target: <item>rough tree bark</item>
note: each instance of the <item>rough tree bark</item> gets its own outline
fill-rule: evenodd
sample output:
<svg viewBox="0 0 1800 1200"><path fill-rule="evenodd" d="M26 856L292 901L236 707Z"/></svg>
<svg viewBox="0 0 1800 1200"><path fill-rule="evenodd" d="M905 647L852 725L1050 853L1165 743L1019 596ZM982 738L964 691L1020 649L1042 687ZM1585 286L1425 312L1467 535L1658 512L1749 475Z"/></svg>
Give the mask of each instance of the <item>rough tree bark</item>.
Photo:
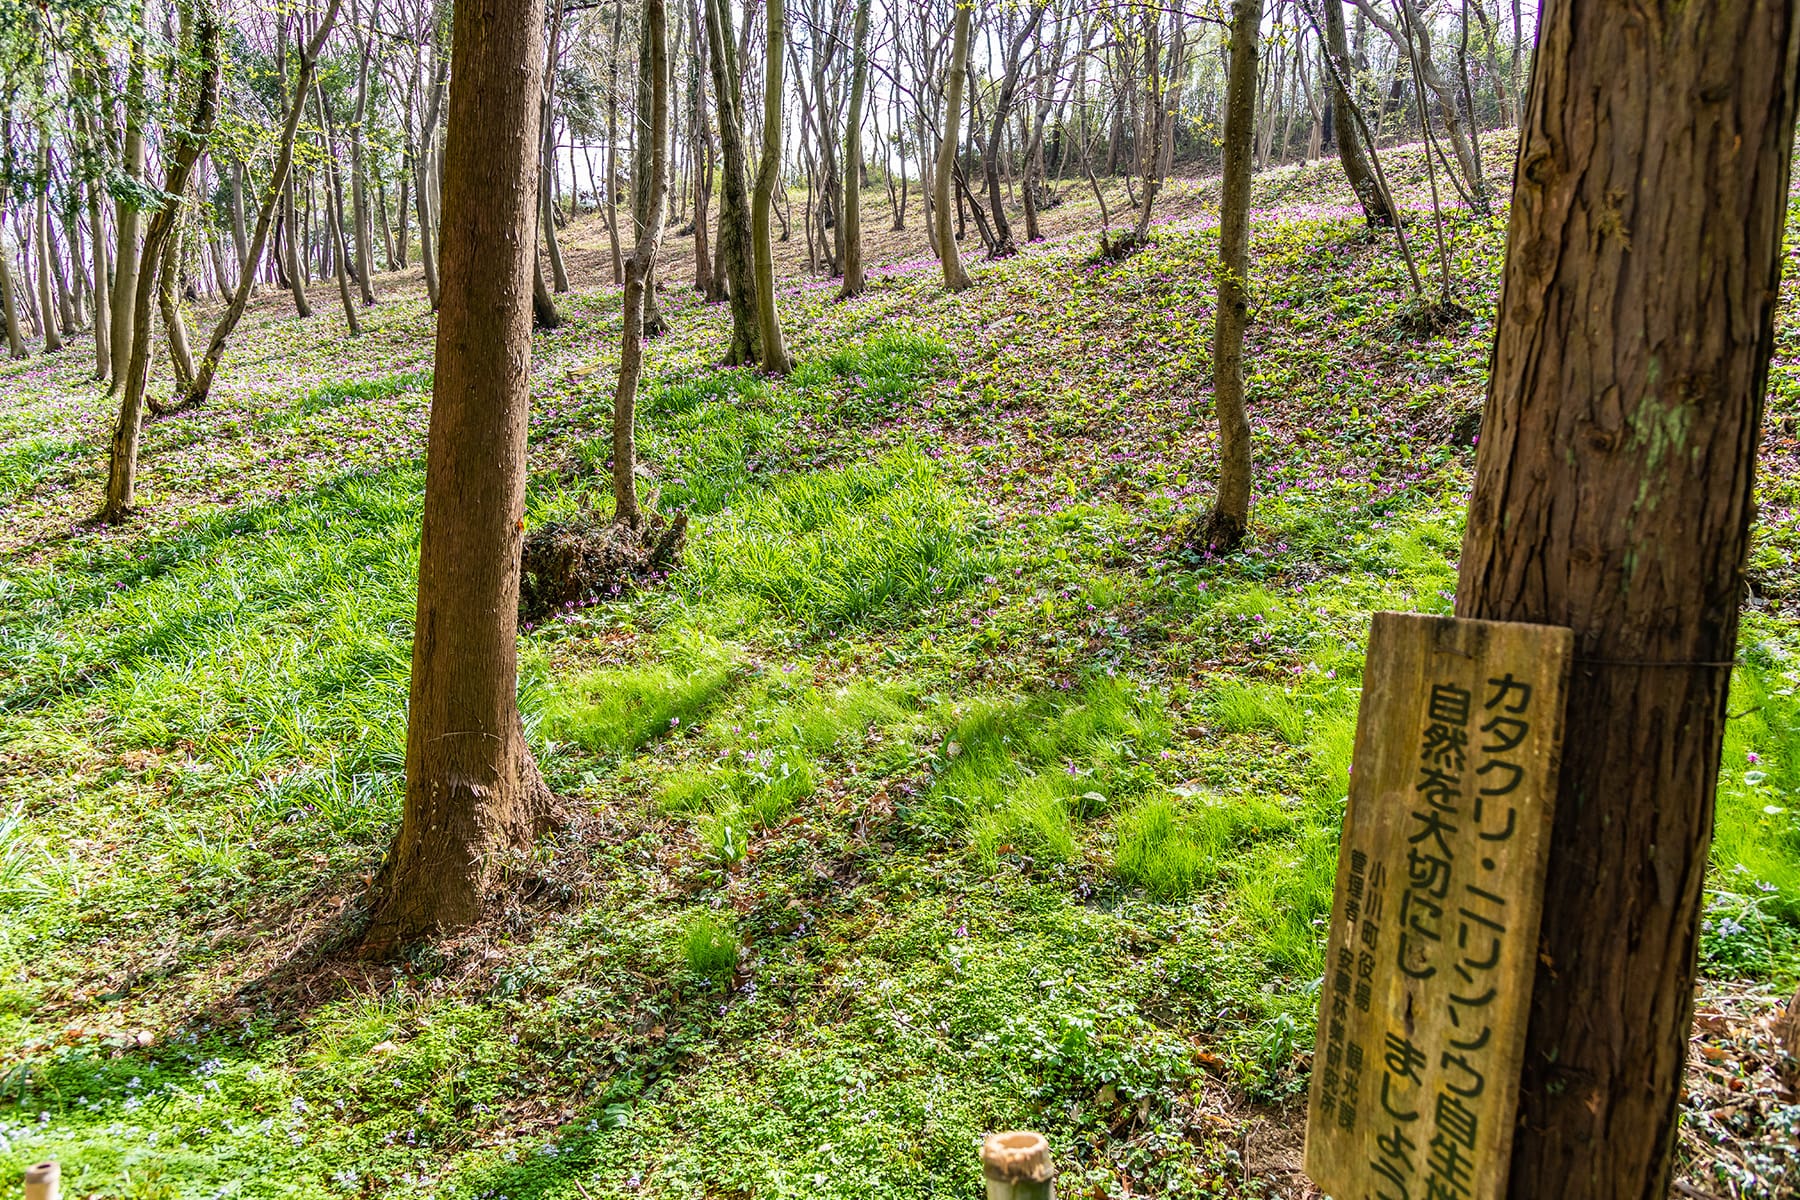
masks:
<svg viewBox="0 0 1800 1200"><path fill-rule="evenodd" d="M1667 1194L1692 1003L1699 923L1770 356L1800 65L1800 6L1789 0L1546 2L1520 148L1489 393L1457 589L1457 615L1571 626L1577 639L1508 1194L1518 1200L1659 1200Z"/></svg>
<svg viewBox="0 0 1800 1200"><path fill-rule="evenodd" d="M953 227L954 209L952 193L960 135L960 119L967 73L970 30L974 0L954 0L952 47L945 93L945 118L935 170L935 196L936 238L947 290L955 292L972 286L972 281L961 261Z"/></svg>
<svg viewBox="0 0 1800 1200"><path fill-rule="evenodd" d="M783 67L785 32L784 0L766 0L766 45L761 154L752 201L751 223L755 292L761 367L768 373L785 376L791 367L783 339L775 297L771 219L775 191L781 179Z"/></svg>
<svg viewBox="0 0 1800 1200"><path fill-rule="evenodd" d="M648 174L644 182L645 219L637 225L635 247L625 263L621 354L613 416L613 481L615 520L636 530L642 519L636 490L635 401L643 364L645 292L651 283L666 216L669 131L669 82L665 0L643 0L639 36L647 68L648 92L640 97L639 123L650 131L647 143Z"/></svg>
<svg viewBox="0 0 1800 1200"><path fill-rule="evenodd" d="M517 704L517 617L530 391L532 262L536 243L543 0L460 0L454 8L448 135L443 164L442 301L438 323L407 739L406 788L401 827L371 886L364 952L384 955L433 933L456 930L477 921L497 859L527 846L550 824L553 804L525 741Z"/></svg>
<svg viewBox="0 0 1800 1200"><path fill-rule="evenodd" d="M743 107L735 37L726 0L703 0L721 146L722 169L717 263L727 279L733 332L725 360L727 365L739 365L759 361L761 343L757 315L757 292L752 253L751 213L746 155L743 138Z"/></svg>
<svg viewBox="0 0 1800 1200"><path fill-rule="evenodd" d="M1248 220L1262 0L1233 0L1223 148L1218 285L1213 346L1215 411L1220 425L1218 493L1201 536L1205 549L1214 555L1228 553L1240 545L1248 524L1251 483L1251 432L1244 406L1243 341L1248 313Z"/></svg>

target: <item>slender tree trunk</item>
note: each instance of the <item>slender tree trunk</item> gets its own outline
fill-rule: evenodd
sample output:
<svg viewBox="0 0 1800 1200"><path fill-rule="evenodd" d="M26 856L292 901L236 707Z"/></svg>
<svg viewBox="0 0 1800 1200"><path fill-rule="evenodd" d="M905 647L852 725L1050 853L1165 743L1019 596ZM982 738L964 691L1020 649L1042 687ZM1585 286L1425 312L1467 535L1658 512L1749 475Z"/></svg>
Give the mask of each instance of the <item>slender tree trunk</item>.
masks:
<svg viewBox="0 0 1800 1200"><path fill-rule="evenodd" d="M368 77L371 59L370 37L363 36L358 66L356 101L351 124L351 183L355 254L355 276L362 303L367 306L375 304L376 298L372 289L373 253L372 221L368 196L366 138L365 126L368 102ZM339 221L344 216L341 190L337 199Z"/></svg>
<svg viewBox="0 0 1800 1200"><path fill-rule="evenodd" d="M184 319L175 293L183 232L178 225L164 241L158 272L157 302L164 323L176 388L180 390L189 387L194 377L194 366Z"/></svg>
<svg viewBox="0 0 1800 1200"><path fill-rule="evenodd" d="M449 58L440 52L436 56L436 64L420 135L420 146L415 183L415 195L420 241L420 257L430 306L434 312L439 309L441 297L436 240L437 225L433 183L436 132L443 101Z"/></svg>
<svg viewBox="0 0 1800 1200"><path fill-rule="evenodd" d="M736 43L727 0L703 0L720 137L722 166L718 247L718 263L728 282L733 334L724 360L728 366L758 362L761 353L747 160L744 144L743 106Z"/></svg>
<svg viewBox="0 0 1800 1200"><path fill-rule="evenodd" d="M1347 84L1354 76L1347 45L1342 5L1338 0L1320 0L1325 16L1325 35L1329 60L1327 67L1334 117L1334 128L1341 165L1370 226L1393 226L1395 215L1387 196L1371 169L1353 111L1356 101Z"/></svg>
<svg viewBox="0 0 1800 1200"><path fill-rule="evenodd" d="M638 223L635 248L626 262L621 354L613 417L613 484L616 520L635 530L642 522L635 482L635 400L643 365L645 293L654 268L665 221L668 164L670 83L666 38L665 0L643 0L640 28L647 91L639 97L639 121L649 131L644 198L646 218Z"/></svg>
<svg viewBox="0 0 1800 1200"><path fill-rule="evenodd" d="M861 133L868 68L867 44L870 0L857 0L854 19L852 79L846 121L844 192L841 217L844 247L842 297L859 295L866 287L862 250L862 236L859 177L862 158Z"/></svg>
<svg viewBox="0 0 1800 1200"><path fill-rule="evenodd" d="M45 180L38 193L32 241L38 264L36 274L45 353L57 352L64 348L53 294L49 229L48 136L47 128L41 133L38 159L39 174Z"/></svg>
<svg viewBox="0 0 1800 1200"><path fill-rule="evenodd" d="M326 239L330 243L332 267L345 314L348 334L353 337L361 337L362 329L350 289L348 268L349 246L344 226L343 192L335 161L333 121L321 88L315 87L314 95L324 140L324 160L323 201Z"/></svg>
<svg viewBox="0 0 1800 1200"><path fill-rule="evenodd" d="M540 214L539 221L551 265L554 290L558 295L569 291L569 279L557 235L556 224L557 207L554 198L554 180L558 165L558 153L555 135L554 105L555 101L555 69L560 53L560 44L563 15L563 0L555 0L547 53L547 64L543 86L541 127Z"/></svg>
<svg viewBox="0 0 1800 1200"><path fill-rule="evenodd" d="M751 228L761 366L768 373L784 377L790 369L776 305L772 244L771 215L775 191L781 179L783 62L785 29L784 0L766 0L766 46L761 155L752 199ZM713 0L721 5L727 0Z"/></svg>
<svg viewBox="0 0 1800 1200"><path fill-rule="evenodd" d="M15 288L9 252L0 244L0 315L4 316L8 341L9 356L13 359L24 359L30 355L24 338L19 310L15 296ZM0 226L4 225L4 211L0 208Z"/></svg>
<svg viewBox="0 0 1800 1200"><path fill-rule="evenodd" d="M455 4L449 130L444 162L443 291L438 325L407 736L406 792L400 829L371 887L365 952L387 954L428 935L466 927L481 917L484 892L502 855L527 848L550 823L553 804L525 741L517 703L517 613L524 510L531 346L530 275L536 247L543 0Z"/></svg>
<svg viewBox="0 0 1800 1200"><path fill-rule="evenodd" d="M1233 0L1230 56L1225 115L1217 302L1214 331L1214 403L1220 426L1220 470L1217 496L1201 538L1208 553L1229 553L1241 543L1248 525L1252 473L1251 434L1244 403L1243 340L1248 317L1249 209L1260 30L1264 0Z"/></svg>
<svg viewBox="0 0 1800 1200"><path fill-rule="evenodd" d="M1519 153L1490 386L1457 588L1457 615L1570 626L1577 636L1508 1190L1516 1200L1659 1200L1667 1194L1687 1049L1704 887L1770 357L1800 69L1800 9L1789 0L1666 0L1640 5L1546 0Z"/></svg>
<svg viewBox="0 0 1800 1200"><path fill-rule="evenodd" d="M665 158L665 194L667 174L667 119L662 130L662 144L657 142L649 123L652 98L659 87L667 89L669 80L656 78L657 63L653 62L650 44L640 35L637 88L638 112L634 127L637 132L633 147L633 204L632 209L634 242L642 243L646 226L652 218L650 188L653 158L660 153ZM657 336L664 330L656 293L656 263L652 261L643 265L642 336ZM662 71L667 74L666 31Z"/></svg>
<svg viewBox="0 0 1800 1200"><path fill-rule="evenodd" d="M971 20L975 0L955 0L951 54L945 93L945 121L936 165L935 198L938 249L947 289L953 292L969 288L972 282L961 261L952 225L953 209L951 192L956 171L956 161L960 139L960 121L967 70Z"/></svg>
<svg viewBox="0 0 1800 1200"><path fill-rule="evenodd" d="M614 284L622 284L624 280L622 251L617 210L619 187L617 160L619 89L619 64L621 55L623 0L613 0L613 15L609 53L611 83L608 94L606 175L607 179L607 196L605 210L610 245Z"/></svg>
<svg viewBox="0 0 1800 1200"><path fill-rule="evenodd" d="M248 244L246 262L253 263L260 259L281 198L291 198L291 169L295 140L307 97L311 94L318 59L341 6L341 0L331 0L312 38L302 47L296 87L286 115L276 160L258 210L257 222ZM221 315L182 400L174 407L187 407L200 404L206 399L228 341L244 312L254 287L254 273L248 269L241 272L234 292Z"/></svg>
<svg viewBox="0 0 1800 1200"><path fill-rule="evenodd" d="M135 323L133 308L140 260L139 238L141 217L132 196L122 192L115 201L115 224L117 247L111 292L112 308L110 315L111 381L110 395L122 388L132 355L132 339ZM129 48L130 59L127 72L121 170L130 180L142 180L147 170L142 126L147 52L140 31L135 30ZM143 15L148 18L148 4Z"/></svg>
<svg viewBox="0 0 1800 1200"><path fill-rule="evenodd" d="M186 123L171 134L163 192L167 199L152 219L143 245L142 268L137 274L132 309L131 353L121 392L121 409L112 440L107 496L97 519L109 524L120 524L132 510L149 358L153 285L164 242L172 234L193 168L216 119L220 72L220 28L213 0L194 0L193 28L199 75L195 88L195 109Z"/></svg>
<svg viewBox="0 0 1800 1200"><path fill-rule="evenodd" d="M690 131L694 145L694 175L695 286L708 303L725 300L722 271L716 271L710 243L710 201L715 178L716 153L706 104L707 34L697 0L688 0L692 71L690 82Z"/></svg>
<svg viewBox="0 0 1800 1200"><path fill-rule="evenodd" d="M105 252L106 240L103 234L101 188L91 181L87 188L89 221L92 232L92 272L93 322L96 361L95 380L105 380L110 369L111 297L109 270Z"/></svg>
<svg viewBox="0 0 1800 1200"><path fill-rule="evenodd" d="M291 173L283 189L283 222L287 235L283 241L286 272L297 315L303 319L311 317L312 311L306 289L304 232L298 224L294 194L294 181Z"/></svg>
<svg viewBox="0 0 1800 1200"><path fill-rule="evenodd" d="M231 161L231 211L233 244L240 270L254 271L254 256L249 252L244 200L245 174L242 162L234 157Z"/></svg>

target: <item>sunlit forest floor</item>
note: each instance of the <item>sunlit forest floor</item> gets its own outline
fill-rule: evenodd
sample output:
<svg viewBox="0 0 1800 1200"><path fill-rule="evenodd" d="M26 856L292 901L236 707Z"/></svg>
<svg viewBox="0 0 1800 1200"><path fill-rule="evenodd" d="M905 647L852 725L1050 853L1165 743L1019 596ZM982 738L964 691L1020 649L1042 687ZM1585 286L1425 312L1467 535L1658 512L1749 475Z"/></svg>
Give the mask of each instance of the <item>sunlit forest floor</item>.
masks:
<svg viewBox="0 0 1800 1200"><path fill-rule="evenodd" d="M1449 214L1450 268L1469 321L1416 336L1406 274L1392 241L1367 234L1331 161L1258 178L1249 387L1258 477L1250 550L1223 563L1185 560L1176 534L1209 498L1213 182L1172 183L1150 248L1118 264L1096 264L1098 209L1074 184L1044 219L1050 240L994 265L965 243L977 286L947 298L916 226L890 233L884 193L868 192L872 288L853 303L803 273L797 222L780 303L797 369L784 382L717 367L729 318L691 293L691 240L674 238L639 433L662 509L693 518L686 564L663 587L565 612L522 634L523 709L568 824L510 870L503 911L481 929L380 967L328 953L397 820L432 340L418 272L381 277L363 338L349 339L329 287L303 322L279 294L258 301L204 410L147 426L138 519L119 530L95 528L110 407L89 382L91 343L0 369L0 1171L54 1155L71 1196L977 1197L976 1137L992 1128L1040 1127L1058 1152L1063 1196L1299 1196L1302 1107L1367 618L1378 607L1448 612L1495 309L1505 218ZM1800 1184L1800 1104L1779 1089L1768 1017L1800 971L1800 315L1783 308L1760 477L1760 511L1723 774L1682 1156L1689 1195L1790 1196ZM607 511L608 425L620 316L601 224L586 216L563 231L576 281L561 329L536 339L530 523ZM1398 150L1388 167L1424 215L1423 158ZM1511 146L1489 140L1495 188L1504 196ZM1425 270L1430 219L1410 227Z"/></svg>

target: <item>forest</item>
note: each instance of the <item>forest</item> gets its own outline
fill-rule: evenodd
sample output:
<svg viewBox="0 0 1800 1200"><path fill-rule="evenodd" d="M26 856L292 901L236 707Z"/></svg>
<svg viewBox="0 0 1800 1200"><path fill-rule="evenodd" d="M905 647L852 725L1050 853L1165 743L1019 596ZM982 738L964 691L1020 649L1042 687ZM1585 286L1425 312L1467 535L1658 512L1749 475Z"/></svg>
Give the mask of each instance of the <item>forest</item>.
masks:
<svg viewBox="0 0 1800 1200"><path fill-rule="evenodd" d="M1326 1055L1347 814L1370 753L1371 616L1384 611L1572 630L1544 861L1496 1184L1455 1175L1427 1131L1394 1126L1366 1198L1773 1199L1800 1195L1800 307L1800 200L1790 183L1800 79L1799 0L245 0L0 0L0 1192L69 1197L1028 1198L983 1167L986 1134L1041 1131L1064 1198L1315 1198L1308 1117L1345 1065Z"/></svg>

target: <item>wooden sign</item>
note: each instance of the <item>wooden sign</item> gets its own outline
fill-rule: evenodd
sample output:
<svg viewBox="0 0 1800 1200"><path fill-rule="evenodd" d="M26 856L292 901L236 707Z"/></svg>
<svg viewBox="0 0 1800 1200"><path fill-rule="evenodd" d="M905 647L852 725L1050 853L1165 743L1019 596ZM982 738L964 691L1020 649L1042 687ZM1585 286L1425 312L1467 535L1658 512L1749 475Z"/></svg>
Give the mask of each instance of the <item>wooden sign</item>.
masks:
<svg viewBox="0 0 1800 1200"><path fill-rule="evenodd" d="M1370 635L1339 860L1310 1092L1305 1161L1309 1176L1333 1200L1500 1200L1506 1188L1522 1053L1533 978L1573 635L1565 628L1378 612Z"/></svg>

